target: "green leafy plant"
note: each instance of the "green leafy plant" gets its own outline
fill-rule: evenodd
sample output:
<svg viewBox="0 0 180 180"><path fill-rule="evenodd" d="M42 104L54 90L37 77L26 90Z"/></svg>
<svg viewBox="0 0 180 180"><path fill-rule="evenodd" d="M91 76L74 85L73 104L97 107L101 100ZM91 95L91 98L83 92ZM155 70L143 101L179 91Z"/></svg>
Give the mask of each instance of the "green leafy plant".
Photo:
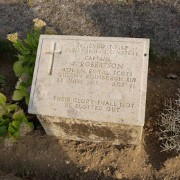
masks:
<svg viewBox="0 0 180 180"><path fill-rule="evenodd" d="M12 99L15 101L19 101L25 98L26 105L27 103L28 105L30 94L30 86L31 88L33 74L35 63L37 49L40 35L42 33L42 29L46 24L45 22L39 19L34 19L34 29L30 32L28 33L26 38L24 40L20 40L18 37L18 33L14 33L7 36L7 39L11 41L12 42L14 47L18 50L19 53L17 57L18 57L18 61L15 62L13 68L15 74L19 79L15 88L16 88L13 95Z"/></svg>
<svg viewBox="0 0 180 180"><path fill-rule="evenodd" d="M7 103L7 99L5 95L1 93L0 94L0 136L8 136L13 138L16 139L20 138L20 131L22 124L25 124L31 128L33 128L33 124L30 122L28 122L28 121L23 111L23 110L20 109L17 104L13 104Z"/></svg>
<svg viewBox="0 0 180 180"><path fill-rule="evenodd" d="M14 46L20 53L18 56L18 58L19 60L14 63L13 69L15 73L15 74L19 79L16 86L16 90L15 90L12 98L14 101L18 101L23 99L24 97L27 105L28 105L30 92L28 90L32 83L32 80L35 62L36 57L36 53L39 39L40 33L40 31L36 30L34 30L28 34L26 39L24 41L18 40L17 41L17 42L13 44Z"/></svg>

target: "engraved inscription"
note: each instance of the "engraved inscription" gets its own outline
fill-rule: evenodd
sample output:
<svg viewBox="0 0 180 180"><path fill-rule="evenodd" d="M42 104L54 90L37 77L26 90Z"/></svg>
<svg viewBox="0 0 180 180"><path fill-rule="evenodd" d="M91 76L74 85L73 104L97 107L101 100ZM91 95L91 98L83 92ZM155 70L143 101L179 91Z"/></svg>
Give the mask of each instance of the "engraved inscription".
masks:
<svg viewBox="0 0 180 180"><path fill-rule="evenodd" d="M90 88L99 89L99 87L107 86L107 85L115 89L123 91L127 91L132 92L136 87L138 83L138 79L132 69L128 69L129 63L125 61L126 56L137 56L140 54L136 47L131 48L131 45L112 45L114 44L107 45L100 43L95 44L89 43L76 43L71 47L65 47L65 52L70 56L76 56L73 54L77 54L82 58L77 58L64 64L59 66L59 70L57 72L56 80L57 86L62 87L66 84L82 86L86 86ZM62 105L67 108L82 110L98 111L116 113L123 111L123 109L129 109L133 110L135 106L135 103L129 100L124 100L112 101L99 99L97 100L90 98L85 99L81 99L77 97L62 97L57 95L52 96L55 103L61 102L61 106ZM116 54L115 58L112 54ZM119 56L121 58L119 61Z"/></svg>
<svg viewBox="0 0 180 180"><path fill-rule="evenodd" d="M60 68L60 70L57 75L57 83L61 83L63 82L68 83L90 85L94 86L99 85L103 85L101 84L105 82L110 83L111 86L116 87L127 88L129 91L135 88L137 80L132 71L130 71L126 70L126 65L122 63L98 62L94 61L94 59L99 60L100 58L101 57L95 57L87 58L87 56L86 56L82 59L85 60L80 62L78 61L73 61L73 63L70 63L65 67ZM103 57L101 59L105 59L109 61L110 59ZM90 58L94 62L89 62Z"/></svg>
<svg viewBox="0 0 180 180"><path fill-rule="evenodd" d="M130 48L129 46L125 45L124 46L119 43L119 45L115 44L108 44L106 45L102 43L86 43L82 42L84 43L77 43L73 46L75 47L69 48L69 47L65 49L65 52L76 53L96 54L100 54L113 55L113 54L118 55L122 55L137 56L139 55L137 49L135 48Z"/></svg>
<svg viewBox="0 0 180 180"><path fill-rule="evenodd" d="M53 66L54 60L55 53L56 54L61 54L61 52L56 52L56 43L53 43L53 51L51 52L47 52L44 54L50 54L52 56L48 70L48 74L51 75L52 75Z"/></svg>
<svg viewBox="0 0 180 180"><path fill-rule="evenodd" d="M111 44L100 42L95 43L89 42L78 42L69 47L69 46L64 48L64 53L70 56L81 56L81 58L77 58L72 61L68 62L65 66L61 66L57 74L56 81L61 87L62 83L76 84L90 86L103 86L103 84L107 82L111 86L115 88L119 88L124 89L131 91L136 87L138 81L136 75L128 67L128 62L123 62L128 56L132 57L136 57L140 55L139 49L135 46L127 45L127 43L123 45L121 43ZM79 54L77 55L74 54Z"/></svg>
<svg viewBox="0 0 180 180"><path fill-rule="evenodd" d="M148 40L141 39L121 38L88 37L64 36L48 36L43 35L40 40L41 47L38 51L35 72L35 79L34 77L33 82L30 105L31 104L30 112L38 114L61 117L107 122L121 123L135 125L143 125L144 121L145 98L147 74L148 56ZM47 67L49 72L49 76L47 72Z"/></svg>
<svg viewBox="0 0 180 180"><path fill-rule="evenodd" d="M101 111L115 112L119 112L121 109L126 108L134 108L134 103L128 102L114 101L110 100L92 99L83 99L75 97L74 98L70 97L66 97L54 96L53 97L54 102L64 103L62 104L67 108L72 108L84 110L86 109L91 110Z"/></svg>

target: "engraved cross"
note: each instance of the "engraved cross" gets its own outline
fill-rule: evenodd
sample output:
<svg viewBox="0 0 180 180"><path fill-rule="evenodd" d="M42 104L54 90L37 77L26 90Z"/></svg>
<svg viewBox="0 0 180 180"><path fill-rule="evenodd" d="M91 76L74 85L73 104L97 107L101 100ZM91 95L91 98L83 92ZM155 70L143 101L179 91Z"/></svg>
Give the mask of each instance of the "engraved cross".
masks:
<svg viewBox="0 0 180 180"><path fill-rule="evenodd" d="M48 54L52 55L51 61L50 62L50 66L48 68L48 74L51 75L52 75L53 66L54 62L54 58L55 54L61 54L61 51L57 52L56 49L56 43L54 43L53 46L53 51L51 52L47 52L44 54Z"/></svg>

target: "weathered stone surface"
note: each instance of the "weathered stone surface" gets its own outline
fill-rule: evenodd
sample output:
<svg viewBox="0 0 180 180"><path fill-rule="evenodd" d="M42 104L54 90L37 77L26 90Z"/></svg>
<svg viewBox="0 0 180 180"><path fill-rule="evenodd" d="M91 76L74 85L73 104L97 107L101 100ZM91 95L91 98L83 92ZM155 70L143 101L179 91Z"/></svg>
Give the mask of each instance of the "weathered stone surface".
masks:
<svg viewBox="0 0 180 180"><path fill-rule="evenodd" d="M35 68L30 100L29 109L29 113L44 115L39 117L48 134L66 138L67 139L75 139L93 141L109 141L117 144L125 142L135 144L140 142L145 115L146 90L147 82L149 43L149 39L131 38L93 37L71 36L51 36L43 35L40 39Z"/></svg>
<svg viewBox="0 0 180 180"><path fill-rule="evenodd" d="M123 125L115 123L108 123L92 121L75 119L61 118L48 116L44 116L38 115L38 119L39 119L47 134L51 136L55 136L59 138L67 139L72 140L96 142L109 142L116 145L123 144L132 144L136 145L140 144L142 136L143 126L137 126Z"/></svg>
<svg viewBox="0 0 180 180"><path fill-rule="evenodd" d="M148 55L148 46L149 41L145 39L114 38L100 37L59 36L41 36L36 63L29 108L30 113L53 116L88 120L136 125L143 125L144 123L145 106L147 77Z"/></svg>

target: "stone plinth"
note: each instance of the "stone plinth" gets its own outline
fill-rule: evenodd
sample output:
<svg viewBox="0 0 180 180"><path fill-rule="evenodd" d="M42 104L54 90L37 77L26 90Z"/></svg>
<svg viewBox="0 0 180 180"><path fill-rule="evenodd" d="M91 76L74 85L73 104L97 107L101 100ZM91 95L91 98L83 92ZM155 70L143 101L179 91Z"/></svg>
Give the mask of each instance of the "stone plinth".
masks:
<svg viewBox="0 0 180 180"><path fill-rule="evenodd" d="M54 137L70 140L84 141L97 142L109 142L116 145L123 144L132 144L136 145L140 144L142 135L143 127L144 126L138 126L122 125L115 123L100 122L85 120L73 119L54 117L37 115L39 116L37 116L41 123L46 133L51 136L56 136Z"/></svg>

